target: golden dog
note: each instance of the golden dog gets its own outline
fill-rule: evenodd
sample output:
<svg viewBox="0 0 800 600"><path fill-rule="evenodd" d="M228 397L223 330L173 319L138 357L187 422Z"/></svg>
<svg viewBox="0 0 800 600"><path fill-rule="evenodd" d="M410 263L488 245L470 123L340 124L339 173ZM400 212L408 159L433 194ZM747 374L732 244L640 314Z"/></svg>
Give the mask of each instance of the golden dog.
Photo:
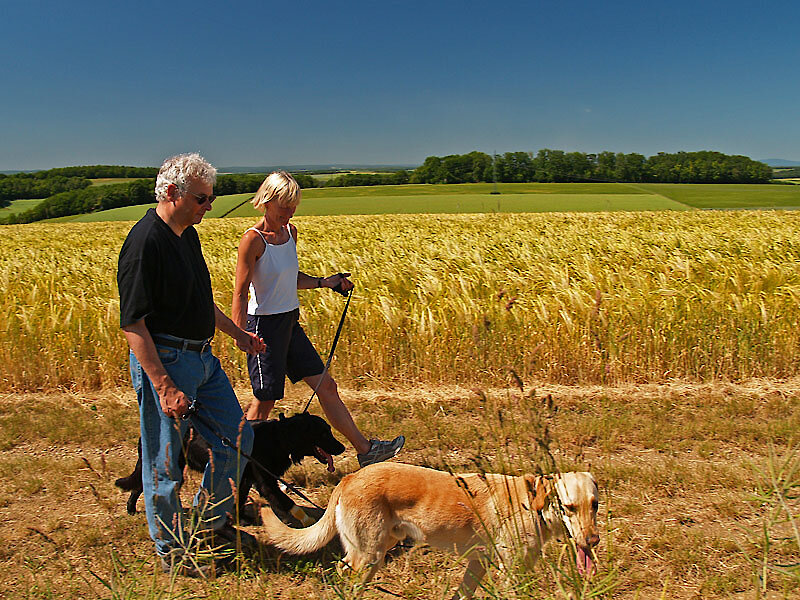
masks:
<svg viewBox="0 0 800 600"><path fill-rule="evenodd" d="M574 537L578 551L578 565L581 571L592 573L594 569L592 549L600 542L596 522L598 492L594 477L586 471L540 476L512 476L496 474L454 474L411 465L383 462L366 467L343 478L333 492L325 513L317 523L305 529L293 529L283 524L267 506L262 509L263 532L257 537L291 554L306 554L322 548L338 533L345 552L344 562L355 571L366 569L361 582L367 583L382 565L387 551L406 537L468 557L469 564L463 580L454 598L470 598L485 572L486 564L493 555L497 557L502 568L510 566L518 549L530 565L536 561L543 545L551 538Z"/></svg>

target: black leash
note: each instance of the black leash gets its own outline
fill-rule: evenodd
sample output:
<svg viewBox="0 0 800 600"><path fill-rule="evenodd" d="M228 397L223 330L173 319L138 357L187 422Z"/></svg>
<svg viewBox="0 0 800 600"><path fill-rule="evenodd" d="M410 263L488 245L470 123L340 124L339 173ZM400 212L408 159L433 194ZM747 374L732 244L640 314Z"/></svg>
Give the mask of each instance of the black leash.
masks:
<svg viewBox="0 0 800 600"><path fill-rule="evenodd" d="M317 509L324 510L291 484L273 473L251 456L241 450L228 438L220 433L208 418L199 413L196 398L192 398L189 409L181 418L184 420L191 418L196 418L204 425L215 435L219 438L223 445L235 451L241 456L245 458L269 476L282 483L288 489L310 504Z"/></svg>
<svg viewBox="0 0 800 600"><path fill-rule="evenodd" d="M342 289L333 288L336 292L347 296L347 301L343 310L334 339L331 346L324 368L319 380L312 393L302 413L308 412L309 407L317 391L323 380L324 376L328 371L336 347L339 340L345 319L345 317L349 307L353 292L353 287L347 292L340 291ZM336 287L340 288L341 283ZM339 275L344 275L340 273Z"/></svg>

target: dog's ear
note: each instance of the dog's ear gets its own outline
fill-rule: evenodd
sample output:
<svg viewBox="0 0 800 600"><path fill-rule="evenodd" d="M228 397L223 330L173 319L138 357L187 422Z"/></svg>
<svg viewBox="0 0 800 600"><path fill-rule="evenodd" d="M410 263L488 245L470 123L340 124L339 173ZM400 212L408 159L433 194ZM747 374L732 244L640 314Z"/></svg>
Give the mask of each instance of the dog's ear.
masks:
<svg viewBox="0 0 800 600"><path fill-rule="evenodd" d="M535 476L527 473L524 478L533 510L540 511L544 509L549 503L549 498L551 490L551 482L546 478L542 476Z"/></svg>

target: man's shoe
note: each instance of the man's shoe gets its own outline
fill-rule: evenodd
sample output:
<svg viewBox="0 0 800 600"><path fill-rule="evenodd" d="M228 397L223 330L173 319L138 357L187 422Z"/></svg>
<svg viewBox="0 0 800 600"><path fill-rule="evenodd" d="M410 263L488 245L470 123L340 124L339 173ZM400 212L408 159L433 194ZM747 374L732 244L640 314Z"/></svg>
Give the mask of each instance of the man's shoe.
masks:
<svg viewBox="0 0 800 600"><path fill-rule="evenodd" d="M194 561L184 553L182 549L175 549L165 555L160 555L160 564L163 573L167 573L171 576L176 575L193 578L202 578L204 579L213 578L221 572L223 565L215 561L201 563Z"/></svg>
<svg viewBox="0 0 800 600"><path fill-rule="evenodd" d="M405 437L401 435L390 441L386 441L374 439L370 440L371 444L370 449L365 453L357 455L358 460L360 467L362 467L384 461L394 457L402 448L405 442Z"/></svg>
<svg viewBox="0 0 800 600"><path fill-rule="evenodd" d="M236 552L240 551L245 554L250 555L257 553L259 547L259 543L255 537L243 530L236 528L228 521L221 527L217 529L207 531L205 535L206 543L213 549L222 549Z"/></svg>

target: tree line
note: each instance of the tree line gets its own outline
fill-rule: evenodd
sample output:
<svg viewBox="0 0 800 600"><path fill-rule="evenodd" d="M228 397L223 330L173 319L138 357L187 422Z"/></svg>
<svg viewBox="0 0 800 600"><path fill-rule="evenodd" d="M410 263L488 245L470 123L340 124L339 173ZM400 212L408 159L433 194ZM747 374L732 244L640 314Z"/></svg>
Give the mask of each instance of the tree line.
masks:
<svg viewBox="0 0 800 600"><path fill-rule="evenodd" d="M710 151L662 153L646 158L642 154L604 152L593 154L546 149L541 149L535 155L531 152L508 152L494 157L477 151L462 155L430 156L410 175L410 183L519 182L615 182L706 183L766 183L772 178L772 169L767 165L743 156Z"/></svg>
<svg viewBox="0 0 800 600"><path fill-rule="evenodd" d="M57 176L46 178L7 176L0 175L0 206L7 206L12 200L21 199L32 199L45 198L61 192L89 187L92 182L82 177L75 177Z"/></svg>
<svg viewBox="0 0 800 600"><path fill-rule="evenodd" d="M32 208L20 213L6 217L2 224L27 223L46 219L99 211L114 208L154 202L154 179L138 179L128 183L112 184L101 186L95 186L58 193L43 200Z"/></svg>
<svg viewBox="0 0 800 600"><path fill-rule="evenodd" d="M358 186L381 185L398 185L410 183L410 174L405 169L390 173L350 173L337 176L329 179L323 183L317 182L312 178L313 185L307 187L339 187Z"/></svg>
<svg viewBox="0 0 800 600"><path fill-rule="evenodd" d="M91 185L90 179L109 178L148 178L157 176L158 169L151 167L138 167L111 165L91 165L56 168L42 171L17 173L13 174L0 174L0 206L6 206L13 200L46 198L63 192L87 188Z"/></svg>
<svg viewBox="0 0 800 600"><path fill-rule="evenodd" d="M783 179L786 178L800 178L800 167L796 167L792 168L782 168L776 171L775 177Z"/></svg>
<svg viewBox="0 0 800 600"><path fill-rule="evenodd" d="M59 192L47 197L32 208L0 220L0 224L11 224L28 223L46 219L100 211L119 207L153 203L155 199L154 194L155 178L147 178L121 183L87 187ZM214 190L217 195L225 195L243 193L254 193L263 181L266 174L231 174L218 176ZM294 176L302 187L313 187L315 181L310 175L298 174Z"/></svg>
<svg viewBox="0 0 800 600"><path fill-rule="evenodd" d="M115 165L92 165L90 166L76 166L56 168L31 172L22 172L10 174L0 173L0 179L46 179L56 177L77 177L89 179L110 178L143 178L156 177L159 168L151 167L138 167Z"/></svg>
<svg viewBox="0 0 800 600"><path fill-rule="evenodd" d="M90 166L77 166L57 168L36 172L35 175L54 176L83 177L89 179L112 178L153 178L157 176L159 168L153 167L140 167L113 165L92 165Z"/></svg>
<svg viewBox="0 0 800 600"><path fill-rule="evenodd" d="M218 176L214 188L215 195L227 195L243 193L254 193L259 187L266 177L266 173L249 173L245 174L230 174ZM316 180L310 175L302 173L296 173L292 175L302 188L316 187Z"/></svg>

